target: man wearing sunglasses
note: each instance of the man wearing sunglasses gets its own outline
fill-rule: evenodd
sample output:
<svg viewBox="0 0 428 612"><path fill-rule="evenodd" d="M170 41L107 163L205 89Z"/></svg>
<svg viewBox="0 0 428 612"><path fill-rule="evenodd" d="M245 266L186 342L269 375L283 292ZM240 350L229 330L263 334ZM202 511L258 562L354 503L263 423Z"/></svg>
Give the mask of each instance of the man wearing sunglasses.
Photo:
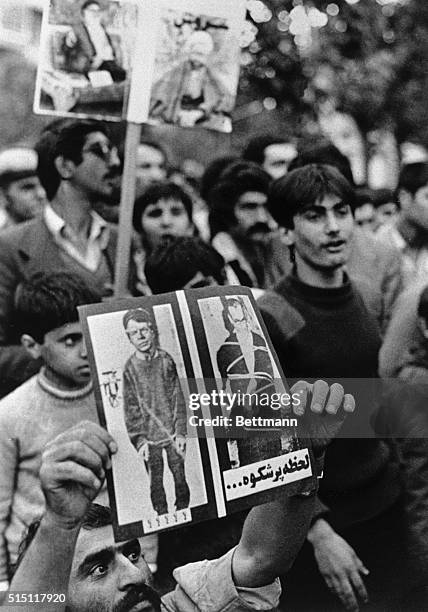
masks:
<svg viewBox="0 0 428 612"><path fill-rule="evenodd" d="M55 122L44 131L36 147L39 158L37 171L40 181L46 192L48 201L42 216L11 228L1 234L0 245L0 396L5 395L28 378L33 372L27 359L18 345L19 340L15 335L11 317L13 309L14 292L18 284L36 272L49 272L68 271L77 274L103 296L111 294L117 237L115 230L93 211L93 205L97 202L113 205L118 201L121 166L116 148L110 142L107 131L100 123L89 121L60 121Z"/></svg>

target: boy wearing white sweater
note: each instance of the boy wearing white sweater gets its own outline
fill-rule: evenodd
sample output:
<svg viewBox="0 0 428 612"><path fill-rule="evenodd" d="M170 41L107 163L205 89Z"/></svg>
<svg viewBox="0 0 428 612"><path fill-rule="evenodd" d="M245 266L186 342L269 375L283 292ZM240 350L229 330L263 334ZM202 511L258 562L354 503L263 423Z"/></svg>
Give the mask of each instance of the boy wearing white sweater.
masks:
<svg viewBox="0 0 428 612"><path fill-rule="evenodd" d="M65 430L84 419L98 422L86 349L76 306L98 302L100 298L76 275L63 273L37 274L18 287L15 300L16 321L23 345L33 358L40 359L43 364L40 372L0 401L0 590L6 590L22 536L30 524L44 512L44 500L39 481L41 458L46 443Z"/></svg>

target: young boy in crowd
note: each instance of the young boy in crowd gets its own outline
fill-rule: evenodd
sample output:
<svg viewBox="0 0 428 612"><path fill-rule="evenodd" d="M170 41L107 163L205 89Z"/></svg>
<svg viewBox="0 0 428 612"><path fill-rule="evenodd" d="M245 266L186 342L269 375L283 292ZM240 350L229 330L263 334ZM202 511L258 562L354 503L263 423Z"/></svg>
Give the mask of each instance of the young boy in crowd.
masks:
<svg viewBox="0 0 428 612"><path fill-rule="evenodd" d="M38 373L0 401L0 578L2 590L6 590L13 565L16 560L19 543L26 528L44 512L44 499L39 481L39 471L45 443L83 419L98 422L86 349L76 306L97 302L101 298L77 276L69 273L38 273L18 287L15 299L15 323L21 336L21 343L32 357L41 360L42 366Z"/></svg>

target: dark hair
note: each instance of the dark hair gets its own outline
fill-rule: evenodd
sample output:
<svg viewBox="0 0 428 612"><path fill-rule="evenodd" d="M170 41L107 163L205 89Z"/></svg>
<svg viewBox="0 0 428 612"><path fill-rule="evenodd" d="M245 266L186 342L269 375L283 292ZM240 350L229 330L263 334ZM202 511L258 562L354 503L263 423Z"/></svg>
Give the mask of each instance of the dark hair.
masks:
<svg viewBox="0 0 428 612"><path fill-rule="evenodd" d="M38 155L38 162L37 173L40 181L46 192L48 200L52 200L57 192L61 181L61 177L56 168L55 163L56 158L62 156L67 159L72 160L76 165L82 162L82 151L87 135L94 132L100 132L109 137L108 128L101 123L92 120L78 121L60 120L54 122L43 131L39 141L35 144L35 149Z"/></svg>
<svg viewBox="0 0 428 612"><path fill-rule="evenodd" d="M148 257L145 266L145 273L147 281L153 293L158 294L181 289L199 272L207 276L211 276L221 285L225 284L224 259L213 247L199 238L193 237L176 237L161 242Z"/></svg>
<svg viewBox="0 0 428 612"><path fill-rule="evenodd" d="M129 310L125 313L122 320L123 326L125 329L130 321L143 322L149 324L151 328L157 339L158 335L158 331L156 323L153 312L147 309L141 308L137 308Z"/></svg>
<svg viewBox="0 0 428 612"><path fill-rule="evenodd" d="M373 189L372 200L373 205L376 209L383 205L389 203L394 203L398 205L395 192L391 189L385 188L380 188L376 189Z"/></svg>
<svg viewBox="0 0 428 612"><path fill-rule="evenodd" d="M422 291L420 294L417 311L418 315L418 316L424 318L428 323L428 286L426 286Z"/></svg>
<svg viewBox="0 0 428 612"><path fill-rule="evenodd" d="M193 208L193 204L192 199L184 189L171 181L157 181L150 184L135 201L132 219L132 223L136 232L143 235L144 231L141 222L141 218L143 213L150 204L155 204L163 199L170 198L182 202L190 221L192 222Z"/></svg>
<svg viewBox="0 0 428 612"><path fill-rule="evenodd" d="M66 324L78 321L78 314L77 307L81 305L96 303L102 298L77 275L63 272L53 273L38 272L29 279L22 282L17 288L15 296L14 324L19 334L28 334L39 343L43 343L44 336L49 332Z"/></svg>
<svg viewBox="0 0 428 612"><path fill-rule="evenodd" d="M200 190L201 197L208 202L211 195L211 191L215 188L220 176L228 166L239 160L237 156L231 155L227 155L218 157L211 161L206 167L201 179Z"/></svg>
<svg viewBox="0 0 428 612"><path fill-rule="evenodd" d="M293 138L285 136L275 136L271 134L263 134L250 139L242 154L242 158L247 161L251 161L261 165L265 162L265 149L269 146L276 144L285 144L293 141Z"/></svg>
<svg viewBox="0 0 428 612"><path fill-rule="evenodd" d="M428 184L428 162L419 162L405 165L401 170L399 178L397 190L403 189L413 195L421 188Z"/></svg>
<svg viewBox="0 0 428 612"><path fill-rule="evenodd" d="M306 147L303 147L295 159L289 164L289 172L295 169L311 164L321 164L335 167L346 179L354 187L354 180L351 165L348 158L340 152L338 148L330 142L325 140L319 142Z"/></svg>
<svg viewBox="0 0 428 612"><path fill-rule="evenodd" d="M136 232L142 235L144 233L141 220L144 211L150 204L155 204L161 199L166 199L170 198L178 200L182 202L188 216L190 222L193 222L192 216L193 214L193 203L191 197L182 187L171 181L158 181L150 184L144 191L135 201L133 213L133 226Z"/></svg>
<svg viewBox="0 0 428 612"><path fill-rule="evenodd" d="M355 210L367 204L371 204L373 207L373 192L375 191L370 188L365 186L356 188L355 193Z"/></svg>
<svg viewBox="0 0 428 612"><path fill-rule="evenodd" d="M222 231L229 231L236 223L236 219L234 209L237 201L242 194L251 191L267 194L269 189L271 178L259 165L253 162L239 160L227 167L220 176L217 186L212 189L211 195L208 201L209 211L209 222L211 237Z"/></svg>
<svg viewBox="0 0 428 612"><path fill-rule="evenodd" d="M89 6L93 4L97 5L97 6L101 7L101 5L99 1L95 0L85 0L82 4L80 9L81 13Z"/></svg>
<svg viewBox="0 0 428 612"><path fill-rule="evenodd" d="M354 209L354 190L345 178L335 167L321 164L312 164L296 169L273 182L268 197L267 208L279 226L292 229L294 225L293 220L294 216L328 195L336 195L340 197Z"/></svg>
<svg viewBox="0 0 428 612"><path fill-rule="evenodd" d="M360 207L367 203L372 204L374 208L378 208L384 204L392 202L396 204L395 196L394 191L386 188L372 189L368 187L357 187L355 192L356 208Z"/></svg>
<svg viewBox="0 0 428 612"><path fill-rule="evenodd" d="M91 503L82 520L81 524L81 528L86 530L90 530L107 526L112 524L112 514L110 508L96 503Z"/></svg>
<svg viewBox="0 0 428 612"><path fill-rule="evenodd" d="M221 299L222 307L223 305L222 316L223 322L225 327L229 334L234 332L235 328L229 318L228 308L234 304L238 304L242 309L245 316L247 316L247 309L244 300L242 296L223 296Z"/></svg>

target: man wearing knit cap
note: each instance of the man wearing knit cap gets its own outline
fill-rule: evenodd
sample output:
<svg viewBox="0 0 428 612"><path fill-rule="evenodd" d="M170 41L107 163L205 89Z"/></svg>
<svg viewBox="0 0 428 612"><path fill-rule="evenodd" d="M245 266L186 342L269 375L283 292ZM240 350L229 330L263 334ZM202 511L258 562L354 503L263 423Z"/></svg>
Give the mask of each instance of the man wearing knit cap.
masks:
<svg viewBox="0 0 428 612"><path fill-rule="evenodd" d="M37 154L33 149L16 147L0 151L0 191L3 201L2 209L0 211L0 229L34 218L41 214L46 201L46 194L40 183L36 173L37 165Z"/></svg>
<svg viewBox="0 0 428 612"><path fill-rule="evenodd" d="M168 513L167 500L163 483L164 461L164 451L174 480L175 492L175 510L188 508L190 495L185 476L184 463L184 455L186 447L186 407L173 358L158 345L158 331L153 313L142 308L127 311L123 318L123 325L129 341L136 349L126 363L123 371L125 423L131 442L145 463L150 481L150 495L154 510L160 515Z"/></svg>

